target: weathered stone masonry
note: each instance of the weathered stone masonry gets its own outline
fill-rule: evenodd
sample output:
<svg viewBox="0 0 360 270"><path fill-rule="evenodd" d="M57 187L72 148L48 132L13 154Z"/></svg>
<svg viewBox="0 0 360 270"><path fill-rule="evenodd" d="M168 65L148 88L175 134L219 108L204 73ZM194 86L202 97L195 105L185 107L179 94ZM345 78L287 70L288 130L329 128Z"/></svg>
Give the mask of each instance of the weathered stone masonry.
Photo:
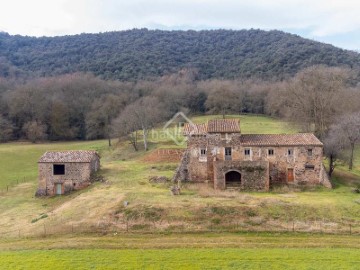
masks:
<svg viewBox="0 0 360 270"><path fill-rule="evenodd" d="M235 187L241 190L268 190L270 186L281 185L297 186L304 185L312 186L322 184L331 188L322 164L323 154L323 144L312 134L307 133L293 134L241 134L238 120L231 119L210 120L207 124L193 125L187 124L184 128L184 133L188 138L187 157L178 168L177 175L186 175L186 180L196 182L213 182L216 189L224 189L230 187Z"/></svg>
<svg viewBox="0 0 360 270"><path fill-rule="evenodd" d="M100 166L100 159L98 154L94 151L62 151L58 152L46 152L40 159L38 163L39 173L39 186L36 195L41 196L60 194L66 194L73 190L81 189L89 185L90 183L92 173L96 172ZM56 172L56 168L60 168L60 171Z"/></svg>
<svg viewBox="0 0 360 270"><path fill-rule="evenodd" d="M224 180L226 173L234 171L240 173L242 182L241 180L238 187L241 190L255 190L253 191L268 190L269 188L269 180L268 176L269 172L269 163L265 161L258 161L254 162L248 161L234 161L224 160L220 161L214 161L214 185L215 189L226 189L226 183Z"/></svg>

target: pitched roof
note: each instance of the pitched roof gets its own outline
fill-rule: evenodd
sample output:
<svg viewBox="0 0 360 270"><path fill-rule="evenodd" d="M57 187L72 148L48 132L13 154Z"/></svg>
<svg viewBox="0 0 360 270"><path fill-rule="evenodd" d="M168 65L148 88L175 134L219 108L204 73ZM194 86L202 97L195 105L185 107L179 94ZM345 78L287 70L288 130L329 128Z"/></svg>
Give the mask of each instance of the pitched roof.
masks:
<svg viewBox="0 0 360 270"><path fill-rule="evenodd" d="M184 125L183 134L186 135L205 135L207 132L207 124L195 124L187 123Z"/></svg>
<svg viewBox="0 0 360 270"><path fill-rule="evenodd" d="M67 151L49 151L44 153L40 158L38 162L41 163L51 163L55 162L66 163L70 162L77 163L87 163L92 161L94 157L95 156L99 156L97 152L93 150L71 150Z"/></svg>
<svg viewBox="0 0 360 270"><path fill-rule="evenodd" d="M186 135L204 135L207 133L238 133L240 132L240 128L239 121L235 119L216 119L212 120L209 120L208 123L204 124L198 124L186 123L183 130L183 134Z"/></svg>
<svg viewBox="0 0 360 270"><path fill-rule="evenodd" d="M319 139L315 135L311 133L300 133L298 134L242 134L240 139L242 145L247 146L304 146L321 146L323 145Z"/></svg>
<svg viewBox="0 0 360 270"><path fill-rule="evenodd" d="M208 123L208 127L207 132L210 133L238 133L240 132L240 128L239 121L236 119L215 119L213 120L209 120Z"/></svg>

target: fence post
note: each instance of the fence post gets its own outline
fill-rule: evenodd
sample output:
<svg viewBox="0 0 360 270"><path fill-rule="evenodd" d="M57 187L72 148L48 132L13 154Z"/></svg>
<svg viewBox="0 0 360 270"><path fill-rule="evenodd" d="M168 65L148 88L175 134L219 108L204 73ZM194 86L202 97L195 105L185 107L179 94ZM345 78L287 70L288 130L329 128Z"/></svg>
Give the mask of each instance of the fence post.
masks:
<svg viewBox="0 0 360 270"><path fill-rule="evenodd" d="M321 220L319 226L320 224L320 233L323 233L323 229L322 222Z"/></svg>

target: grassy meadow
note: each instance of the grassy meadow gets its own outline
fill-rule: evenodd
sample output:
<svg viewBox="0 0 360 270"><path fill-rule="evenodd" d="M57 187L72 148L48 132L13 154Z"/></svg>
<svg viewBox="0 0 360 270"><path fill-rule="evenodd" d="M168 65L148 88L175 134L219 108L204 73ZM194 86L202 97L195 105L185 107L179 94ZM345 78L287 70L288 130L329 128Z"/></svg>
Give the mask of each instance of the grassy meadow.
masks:
<svg viewBox="0 0 360 270"><path fill-rule="evenodd" d="M183 184L181 196L172 196L169 190L171 183L150 183L148 177L157 176L172 177L177 163L156 161L156 149L181 148L185 146L175 144L171 139L154 136L150 138L150 150L135 152L129 142L113 140L113 147L108 147L107 141L66 142L33 144L22 142L0 144L0 265L10 269L39 269L39 265L53 269L75 268L80 269L112 269L119 265L124 269L166 269L170 268L187 269L236 269L243 268L262 269L271 264L274 269L290 268L295 269L359 269L360 195L352 192L352 187L360 183L360 151L356 152L355 169L350 173L345 166L340 166L334 178L335 188L331 190L320 187L312 190L290 191L284 188L262 193L227 191L216 191L206 184ZM95 183L88 188L68 195L49 198L34 198L37 185L37 160L47 150L66 150L70 149L91 149L99 151L101 158L101 175L105 181ZM296 129L281 121L267 117L246 115L240 117L242 133L295 133ZM191 118L196 123L205 121L213 116ZM289 249L281 249L288 245ZM156 131L161 132L161 126Z"/></svg>
<svg viewBox="0 0 360 270"><path fill-rule="evenodd" d="M196 249L190 248L181 248L183 249L147 250L77 250L75 253L71 250L50 250L44 251L34 250L28 251L4 252L0 253L0 261L12 269L31 269L118 269L160 269L360 269L359 253L355 250L343 249L319 249L315 248L303 249L269 249L265 248L253 249L215 248L211 249L205 248Z"/></svg>
<svg viewBox="0 0 360 270"><path fill-rule="evenodd" d="M36 181L37 175L37 162L39 158L45 151L56 150L100 150L105 149L108 143L104 141L87 141L85 142L69 142L37 144L30 144L26 142L0 144L0 164L2 164L0 171L0 189L10 185L26 182L32 182Z"/></svg>
<svg viewBox="0 0 360 270"><path fill-rule="evenodd" d="M86 235L22 239L7 241L0 241L0 261L2 269L120 269L261 269L358 269L360 264L359 255L360 242L354 236L317 234L311 235L307 234L233 233L204 233L200 234L130 234L98 236Z"/></svg>

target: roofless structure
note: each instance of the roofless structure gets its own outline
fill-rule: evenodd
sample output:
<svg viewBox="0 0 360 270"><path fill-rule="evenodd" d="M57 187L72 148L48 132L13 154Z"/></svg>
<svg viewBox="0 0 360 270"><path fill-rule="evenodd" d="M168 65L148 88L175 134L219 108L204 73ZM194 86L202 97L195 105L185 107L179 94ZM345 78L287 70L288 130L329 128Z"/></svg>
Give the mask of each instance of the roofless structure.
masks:
<svg viewBox="0 0 360 270"><path fill-rule="evenodd" d="M239 119L214 119L202 124L186 124L183 131L188 140L187 150L184 154L182 162L175 175L175 180L198 182L213 182L215 189L236 188L242 190L260 190L267 191L272 186L288 185L293 186L313 186L322 184L326 186L331 187L322 163L323 155L323 145L315 135L310 133L288 134L241 134Z"/></svg>

